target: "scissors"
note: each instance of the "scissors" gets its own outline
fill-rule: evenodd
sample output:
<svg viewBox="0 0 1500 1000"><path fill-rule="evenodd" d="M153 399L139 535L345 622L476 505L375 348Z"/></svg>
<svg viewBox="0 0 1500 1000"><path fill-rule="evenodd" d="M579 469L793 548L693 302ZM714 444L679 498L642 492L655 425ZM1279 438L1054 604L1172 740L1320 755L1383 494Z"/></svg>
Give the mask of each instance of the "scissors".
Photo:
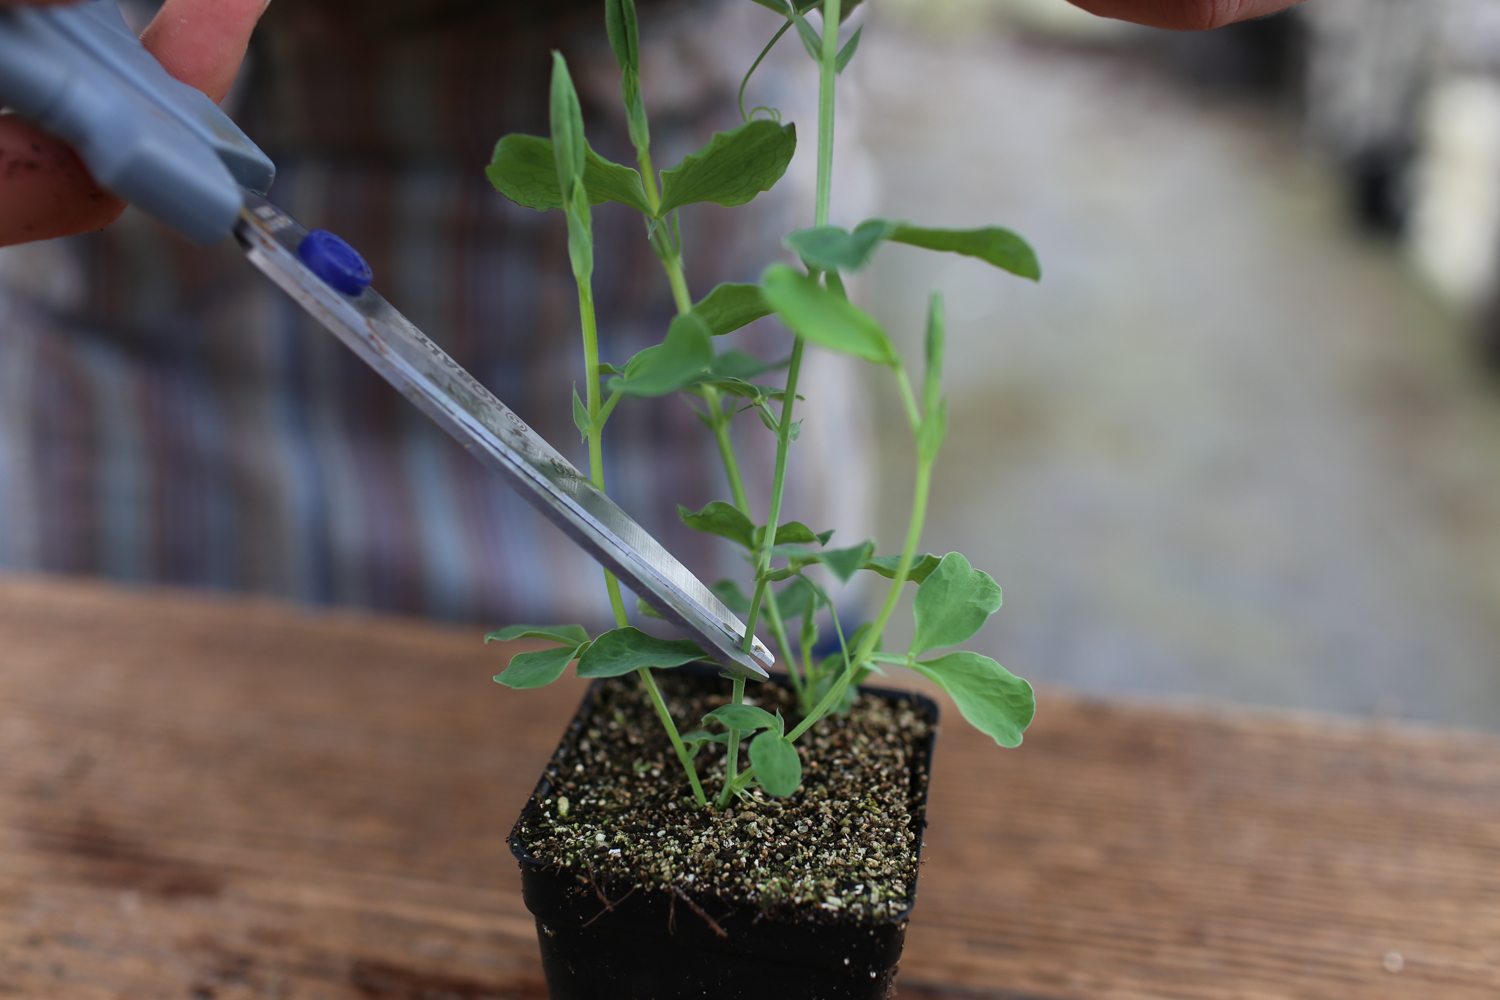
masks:
<svg viewBox="0 0 1500 1000"><path fill-rule="evenodd" d="M764 680L775 659L759 638L745 644L745 626L701 581L504 404L373 290L371 270L354 248L327 230L308 230L265 198L276 173L273 162L204 94L173 79L137 41L113 0L91 0L61 7L0 9L0 103L72 145L100 185L201 245L233 236L250 262L425 413L667 619L681 626L732 675Z"/></svg>

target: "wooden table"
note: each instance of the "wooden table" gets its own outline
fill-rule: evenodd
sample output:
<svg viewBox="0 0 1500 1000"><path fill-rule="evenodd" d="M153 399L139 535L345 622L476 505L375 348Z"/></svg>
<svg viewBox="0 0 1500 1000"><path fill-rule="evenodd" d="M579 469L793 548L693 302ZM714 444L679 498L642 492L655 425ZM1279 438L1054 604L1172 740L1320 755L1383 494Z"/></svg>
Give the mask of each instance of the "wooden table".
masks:
<svg viewBox="0 0 1500 1000"><path fill-rule="evenodd" d="M480 646L478 631L341 615L315 616L267 604L11 578L0 582L0 996L41 1000L303 998L454 1000L544 998L533 930L503 838L573 707L578 684L519 694L490 683L500 654ZM925 871L900 983L900 997L1041 1000L1072 998L1298 998L1463 1000L1500 997L1500 739L1307 718L1108 706L1044 691L1040 716L1022 752L1001 753L960 724L948 724L938 748Z"/></svg>

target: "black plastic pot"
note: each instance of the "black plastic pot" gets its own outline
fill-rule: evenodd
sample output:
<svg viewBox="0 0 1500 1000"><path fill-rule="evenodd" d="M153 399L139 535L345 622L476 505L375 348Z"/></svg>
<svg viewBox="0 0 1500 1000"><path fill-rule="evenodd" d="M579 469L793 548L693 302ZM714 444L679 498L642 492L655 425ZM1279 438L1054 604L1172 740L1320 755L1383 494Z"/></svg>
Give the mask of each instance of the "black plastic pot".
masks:
<svg viewBox="0 0 1500 1000"><path fill-rule="evenodd" d="M542 960L552 1000L750 1000L884 1000L891 995L911 907L883 920L858 920L811 910L773 918L756 908L708 896L689 896L642 890L598 872L586 881L576 872L549 867L530 855L520 831L552 791L545 772L507 841L522 870L523 901L536 919ZM930 734L913 758L913 825L919 858L932 753L937 734L938 706L930 699L914 693L865 688L865 694L913 704L931 723ZM563 755L586 727L602 681L588 690L556 753ZM717 682L710 672L704 684ZM907 899L915 901L914 883Z"/></svg>

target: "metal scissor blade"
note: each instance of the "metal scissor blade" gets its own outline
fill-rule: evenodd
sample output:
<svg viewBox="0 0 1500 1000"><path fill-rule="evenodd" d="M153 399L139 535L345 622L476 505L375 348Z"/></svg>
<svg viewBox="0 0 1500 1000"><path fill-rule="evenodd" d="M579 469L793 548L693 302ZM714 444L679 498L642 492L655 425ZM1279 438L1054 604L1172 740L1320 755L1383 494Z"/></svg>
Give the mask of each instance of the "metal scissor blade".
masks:
<svg viewBox="0 0 1500 1000"><path fill-rule="evenodd" d="M775 658L757 638L748 653L741 649L746 627L702 582L498 399L370 288L351 298L336 291L305 266L296 251L307 231L274 205L249 192L235 233L252 263L484 463L502 474L517 491L664 616L682 626L731 672L762 680Z"/></svg>

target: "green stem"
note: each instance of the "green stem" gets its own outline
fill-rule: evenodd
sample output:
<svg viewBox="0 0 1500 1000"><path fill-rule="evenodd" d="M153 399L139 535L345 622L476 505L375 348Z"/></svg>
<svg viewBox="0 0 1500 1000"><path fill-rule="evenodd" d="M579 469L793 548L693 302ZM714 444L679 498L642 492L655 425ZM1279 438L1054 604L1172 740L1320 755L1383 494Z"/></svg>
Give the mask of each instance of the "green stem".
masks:
<svg viewBox="0 0 1500 1000"><path fill-rule="evenodd" d="M914 434L918 431L922 422L921 410L917 404L910 380L904 368L898 370L898 382L904 407L909 424Z"/></svg>
<svg viewBox="0 0 1500 1000"><path fill-rule="evenodd" d="M660 205L659 192L655 173L649 148L639 148L637 152L637 160L640 171L648 205L653 216L658 212Z"/></svg>
<svg viewBox="0 0 1500 1000"><path fill-rule="evenodd" d="M587 440L590 480L602 492L606 487L602 451L602 422L600 418L601 402L597 321L591 288L586 284L579 284L578 296L583 338L586 373L586 408L590 419ZM629 623L618 580L606 569L604 573L611 608L618 627Z"/></svg>
<svg viewBox="0 0 1500 1000"><path fill-rule="evenodd" d="M786 470L793 411L805 342L801 337L795 337L789 363L781 413L778 423L777 444L770 505L765 532L759 550L756 566L756 581L747 619L744 648L748 651L751 647L761 607L768 592L770 564L783 501Z"/></svg>
<svg viewBox="0 0 1500 1000"><path fill-rule="evenodd" d="M711 385L702 385L701 394L709 410L709 422L715 436L734 504L748 516L750 507L730 432L729 421L724 413L717 389Z"/></svg>
<svg viewBox="0 0 1500 1000"><path fill-rule="evenodd" d="M728 416L723 411L717 390L705 384L701 394L709 409L711 426L718 444L734 503L740 511L753 521L753 517L730 434ZM764 596L763 607L781 653L794 691L801 698L804 685L802 673L798 668L774 591L767 590Z"/></svg>
<svg viewBox="0 0 1500 1000"><path fill-rule="evenodd" d="M835 92L839 26L841 19L841 0L823 0L823 45L819 67L819 113L817 177L815 199L815 226L827 225L831 197L833 146L835 131ZM761 606L769 587L768 573L782 505L791 421L804 345L802 337L795 337L789 366L781 416L778 426L777 450L773 480L770 511L757 562L757 578L748 616L745 649L750 649Z"/></svg>
<svg viewBox="0 0 1500 1000"><path fill-rule="evenodd" d="M716 389L705 384L699 393L705 402L735 504L748 517L752 516L729 429L729 422ZM681 315L691 311L693 301L684 271L680 240L668 240L659 236L664 230L658 230L658 238L652 240L668 279L677 313ZM638 161L648 208L654 216L660 209L660 196L649 149L638 149ZM766 608L778 642L789 665L789 673L800 696L801 684L795 668L794 659L775 600L772 594ZM680 758L689 772L698 799L703 802L695 770L657 693L658 709ZM738 763L739 732L731 731L726 782L719 798L719 807L728 804ZM742 702L745 683L743 677L734 681L733 704ZM747 649L754 635L752 626L747 629Z"/></svg>
<svg viewBox="0 0 1500 1000"><path fill-rule="evenodd" d="M750 769L738 776L734 782L726 786L728 792L730 797L748 787L754 781L755 773L753 769Z"/></svg>
<svg viewBox="0 0 1500 1000"><path fill-rule="evenodd" d="M708 806L708 801L699 779L691 756L682 741L677 727L668 710L649 668L642 667L637 673L653 704L659 718L667 732L675 753L688 777L695 800L701 806Z"/></svg>
<svg viewBox="0 0 1500 1000"><path fill-rule="evenodd" d="M704 385L700 393L708 409L709 417L734 502L741 512L754 520L729 428L729 419L725 413L717 391L713 386ZM678 313L684 314L692 310L693 302L684 272L679 248L676 252L660 254ZM769 593L765 602L767 617L771 624L794 687L800 697L802 682L774 593ZM659 205L657 189L653 181L646 184L648 206ZM639 159L644 174L650 172L650 160L648 152ZM753 641L753 624L747 628L747 641Z"/></svg>
<svg viewBox="0 0 1500 1000"><path fill-rule="evenodd" d="M738 729L731 728L729 732L729 741L727 750L725 782L717 801L716 806L721 809L728 804L732 795L732 788L737 776L741 733ZM738 705L743 701L746 680L742 677L736 677L733 682L731 704Z"/></svg>
<svg viewBox="0 0 1500 1000"><path fill-rule="evenodd" d="M815 226L827 226L829 211L834 147L836 62L839 44L839 28L841 21L841 0L823 0L823 47L820 61L818 157L815 211Z"/></svg>
<svg viewBox="0 0 1500 1000"><path fill-rule="evenodd" d="M691 311L693 307L693 301L686 281L680 251L669 258L663 259L674 300L675 306L679 314L685 314Z"/></svg>
<svg viewBox="0 0 1500 1000"><path fill-rule="evenodd" d="M578 294L586 369L586 407L589 415L588 448L590 480L602 493L606 486L603 466L601 404L597 319L591 289L587 283L579 283ZM674 750L686 773L695 798L699 805L707 805L707 800L692 762L675 723L665 705L648 667L636 672L656 707L657 712ZM618 579L608 570L604 572L608 596L617 626L623 627L629 623Z"/></svg>
<svg viewBox="0 0 1500 1000"><path fill-rule="evenodd" d="M745 97L747 88L751 78L764 60L779 41L794 24L789 18L778 30L766 44L757 56L743 77L739 87L737 97L738 107L742 120L748 121L749 117L745 107Z"/></svg>
<svg viewBox="0 0 1500 1000"><path fill-rule="evenodd" d="M885 600L877 617L850 658L844 673L809 715L786 735L789 740L795 741L839 704L861 665L867 661L873 653L891 616L894 612L915 559L925 521L934 461L930 458L919 458L915 477L913 501L904 546Z"/></svg>

